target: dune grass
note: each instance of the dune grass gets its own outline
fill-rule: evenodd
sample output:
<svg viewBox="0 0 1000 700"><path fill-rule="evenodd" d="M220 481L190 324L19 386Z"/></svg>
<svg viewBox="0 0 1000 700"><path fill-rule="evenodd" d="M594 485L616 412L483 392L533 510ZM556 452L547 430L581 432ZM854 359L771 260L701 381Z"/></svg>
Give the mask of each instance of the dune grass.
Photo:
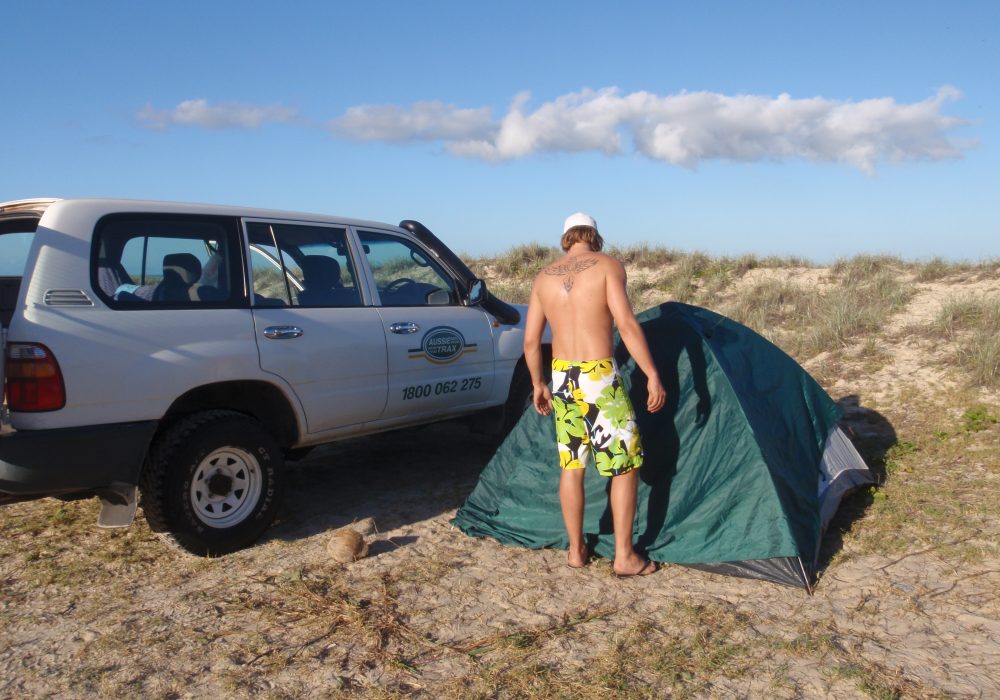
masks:
<svg viewBox="0 0 1000 700"><path fill-rule="evenodd" d="M816 314L820 298L818 292L806 288L799 284L780 279L771 279L756 284L727 308L728 314L735 320L746 325L763 334L767 335L770 329L788 326L801 328L810 325Z"/></svg>
<svg viewBox="0 0 1000 700"><path fill-rule="evenodd" d="M781 279L769 279L754 285L722 309L723 313L752 328L785 348L801 361L823 352L837 352L856 339L876 333L889 324L894 314L902 310L913 293L912 286L902 280L888 268L888 260L872 259L837 265L830 269L833 284L826 289L810 287Z"/></svg>
<svg viewBox="0 0 1000 700"><path fill-rule="evenodd" d="M862 255L838 260L824 270L821 284L794 282L767 270L818 269L812 262L796 257L712 256L643 244L613 247L607 251L625 264L629 274L627 290L636 311L668 301L690 303L716 310L758 331L802 362L825 352L835 364L839 352L861 340L867 365L886 355L883 348L873 340L904 308L915 292L914 285L963 274L959 279L983 279L1000 274L1000 261L950 262L937 258L912 263L889 255ZM954 346L953 365L962 369L975 386L1000 387L1000 309L1000 302L968 298L949 304L931 330ZM520 245L503 254L472 260L473 269L483 275L494 295L515 303L527 303L533 279L541 269L559 256L558 249L535 244ZM759 271L759 281L748 283L743 279L752 271Z"/></svg>
<svg viewBox="0 0 1000 700"><path fill-rule="evenodd" d="M649 269L656 268L663 268L674 264L680 259L687 255L679 250L655 246L645 242L633 245L627 246L611 246L605 251L610 255L621 261L626 266Z"/></svg>
<svg viewBox="0 0 1000 700"><path fill-rule="evenodd" d="M951 357L952 363L964 371L971 384L995 388L1000 387L1000 296L977 297L965 296L946 303L928 330L928 334L942 339L950 343L954 351Z"/></svg>
<svg viewBox="0 0 1000 700"><path fill-rule="evenodd" d="M733 257L726 256L712 257L700 252L687 252L640 243L628 246L611 246L606 252L622 262L631 273L628 283L628 292L637 310L669 300L718 307L720 294L753 269L790 267L803 268L816 267L809 261L798 257L758 256L749 254ZM497 255L480 257L468 256L464 257L472 270L485 279L492 294L512 303L527 303L534 278L541 269L558 258L561 253L557 248L534 244L523 244Z"/></svg>
<svg viewBox="0 0 1000 700"><path fill-rule="evenodd" d="M884 255L859 255L851 258L842 258L835 261L830 267L831 274L843 278L847 284L852 286L870 280L875 277L886 272L899 272L906 266L899 257Z"/></svg>
<svg viewBox="0 0 1000 700"><path fill-rule="evenodd" d="M919 282L932 282L958 275L971 275L975 277L980 277L995 274L1000 270L1000 259L989 259L977 262L961 261L947 261L940 257L934 257L927 260L910 264L908 268L913 272L915 280Z"/></svg>
<svg viewBox="0 0 1000 700"><path fill-rule="evenodd" d="M471 269L485 276L488 281L492 278L505 278L519 281L532 280L540 270L559 256L560 252L558 248L545 246L535 243L530 243L516 246L501 254L494 256L464 258Z"/></svg>
<svg viewBox="0 0 1000 700"><path fill-rule="evenodd" d="M825 350L841 348L849 341L863 334L874 333L888 325L893 315L902 310L913 293L912 287L901 280L889 270L848 270L838 287L819 299L813 318L814 325L805 335L803 353L809 356Z"/></svg>

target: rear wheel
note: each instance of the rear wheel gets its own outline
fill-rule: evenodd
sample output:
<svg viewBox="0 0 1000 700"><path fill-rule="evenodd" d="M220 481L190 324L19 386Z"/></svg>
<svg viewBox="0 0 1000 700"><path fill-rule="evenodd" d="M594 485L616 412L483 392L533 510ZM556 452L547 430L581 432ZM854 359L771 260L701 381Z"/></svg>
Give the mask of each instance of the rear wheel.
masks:
<svg viewBox="0 0 1000 700"><path fill-rule="evenodd" d="M152 447L142 478L142 507L151 527L190 552L201 555L219 555L240 549L254 542L274 520L280 501L283 460L282 451L259 421L238 413L218 410L203 412L184 418L165 432Z"/></svg>

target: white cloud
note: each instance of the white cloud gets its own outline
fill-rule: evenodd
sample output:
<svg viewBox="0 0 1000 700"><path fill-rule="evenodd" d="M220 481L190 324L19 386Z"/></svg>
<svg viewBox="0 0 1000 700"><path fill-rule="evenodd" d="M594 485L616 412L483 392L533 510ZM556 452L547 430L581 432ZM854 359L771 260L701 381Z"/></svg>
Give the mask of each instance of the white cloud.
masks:
<svg viewBox="0 0 1000 700"><path fill-rule="evenodd" d="M443 140L448 141L486 138L494 131L489 108L463 109L437 101L416 102L408 111L394 105L367 105L352 107L342 116L327 123L328 128L338 135L355 140L371 140L396 142L414 140L432 141Z"/></svg>
<svg viewBox="0 0 1000 700"><path fill-rule="evenodd" d="M691 168L707 160L743 161L802 159L846 163L870 174L879 161L935 160L961 157L965 144L956 144L947 134L967 121L941 114L944 103L960 98L958 90L946 86L924 101L906 104L887 97L848 102L819 97L796 99L786 94L775 97L695 92L661 96L641 91L623 95L618 88L587 90L558 97L530 112L526 93L517 96L500 122L491 122L489 108L463 109L437 102L420 102L407 109L393 105L353 107L329 125L334 132L346 138L400 142L409 140L442 141L448 152L458 156L494 161L517 159L541 153L599 152L611 155L624 153L628 137L636 151L649 158Z"/></svg>
<svg viewBox="0 0 1000 700"><path fill-rule="evenodd" d="M889 97L852 101L812 97L729 95L710 92L684 92L663 96L642 91L625 94L615 87L564 94L531 110L529 93L517 94L503 118L495 119L489 107L463 108L438 101L420 101L406 107L391 104L354 106L324 126L335 135L351 140L394 142L440 142L451 155L490 161L513 160L543 153L600 152L611 156L633 151L651 159L693 169L705 161L783 161L791 159L845 163L871 174L879 162L956 159L973 144L952 139L949 132L969 122L942 114L945 103L961 98L959 91L947 85L923 101L902 104ZM144 127L161 130L176 126L255 129L267 123L299 121L296 110L281 105L262 106L191 99L164 111L148 105L136 114Z"/></svg>
<svg viewBox="0 0 1000 700"><path fill-rule="evenodd" d="M622 149L619 128L629 108L630 99L618 97L616 88L609 88L599 91L587 90L562 96L553 101L544 104L531 114L524 111L530 97L526 92L517 96L507 114L499 124L493 139L456 141L447 145L453 154L495 160L502 160L523 157L542 152L570 152L599 151L609 154L619 153Z"/></svg>
<svg viewBox="0 0 1000 700"><path fill-rule="evenodd" d="M231 102L211 104L205 99L193 99L180 102L175 108L167 110L158 110L148 104L136 114L141 124L153 130L163 130L173 126L186 126L219 129L233 128L254 129L271 122L288 122L297 118L297 110L279 105L257 106Z"/></svg>

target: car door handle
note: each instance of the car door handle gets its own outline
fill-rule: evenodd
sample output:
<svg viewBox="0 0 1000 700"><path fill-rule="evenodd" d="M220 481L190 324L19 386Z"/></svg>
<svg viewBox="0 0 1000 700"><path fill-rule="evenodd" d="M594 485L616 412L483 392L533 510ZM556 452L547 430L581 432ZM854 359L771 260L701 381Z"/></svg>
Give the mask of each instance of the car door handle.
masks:
<svg viewBox="0 0 1000 700"><path fill-rule="evenodd" d="M408 322L397 322L392 324L388 327L392 333L399 334L411 334L419 331L419 327L416 323Z"/></svg>
<svg viewBox="0 0 1000 700"><path fill-rule="evenodd" d="M297 338L303 335L304 331L300 328L296 326L285 325L283 326L269 326L264 329L264 334L267 339L288 339Z"/></svg>

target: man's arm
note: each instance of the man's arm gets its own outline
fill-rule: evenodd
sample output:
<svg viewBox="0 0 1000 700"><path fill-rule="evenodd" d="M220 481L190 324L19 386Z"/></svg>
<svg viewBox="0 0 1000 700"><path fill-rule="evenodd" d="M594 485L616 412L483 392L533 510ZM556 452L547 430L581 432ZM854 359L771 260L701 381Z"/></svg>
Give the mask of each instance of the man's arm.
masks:
<svg viewBox="0 0 1000 700"><path fill-rule="evenodd" d="M546 321L537 290L533 287L527 313L524 340L524 353L526 365L531 377L533 389L533 403L538 413L542 415L548 415L551 410L551 392L544 380L542 348L541 341Z"/></svg>
<svg viewBox="0 0 1000 700"><path fill-rule="evenodd" d="M610 263L606 277L606 290L608 306L623 342L637 364L647 377L647 408L650 413L660 410L665 403L666 395L642 329L635 317L626 290L626 274L623 266L616 260L609 258Z"/></svg>

